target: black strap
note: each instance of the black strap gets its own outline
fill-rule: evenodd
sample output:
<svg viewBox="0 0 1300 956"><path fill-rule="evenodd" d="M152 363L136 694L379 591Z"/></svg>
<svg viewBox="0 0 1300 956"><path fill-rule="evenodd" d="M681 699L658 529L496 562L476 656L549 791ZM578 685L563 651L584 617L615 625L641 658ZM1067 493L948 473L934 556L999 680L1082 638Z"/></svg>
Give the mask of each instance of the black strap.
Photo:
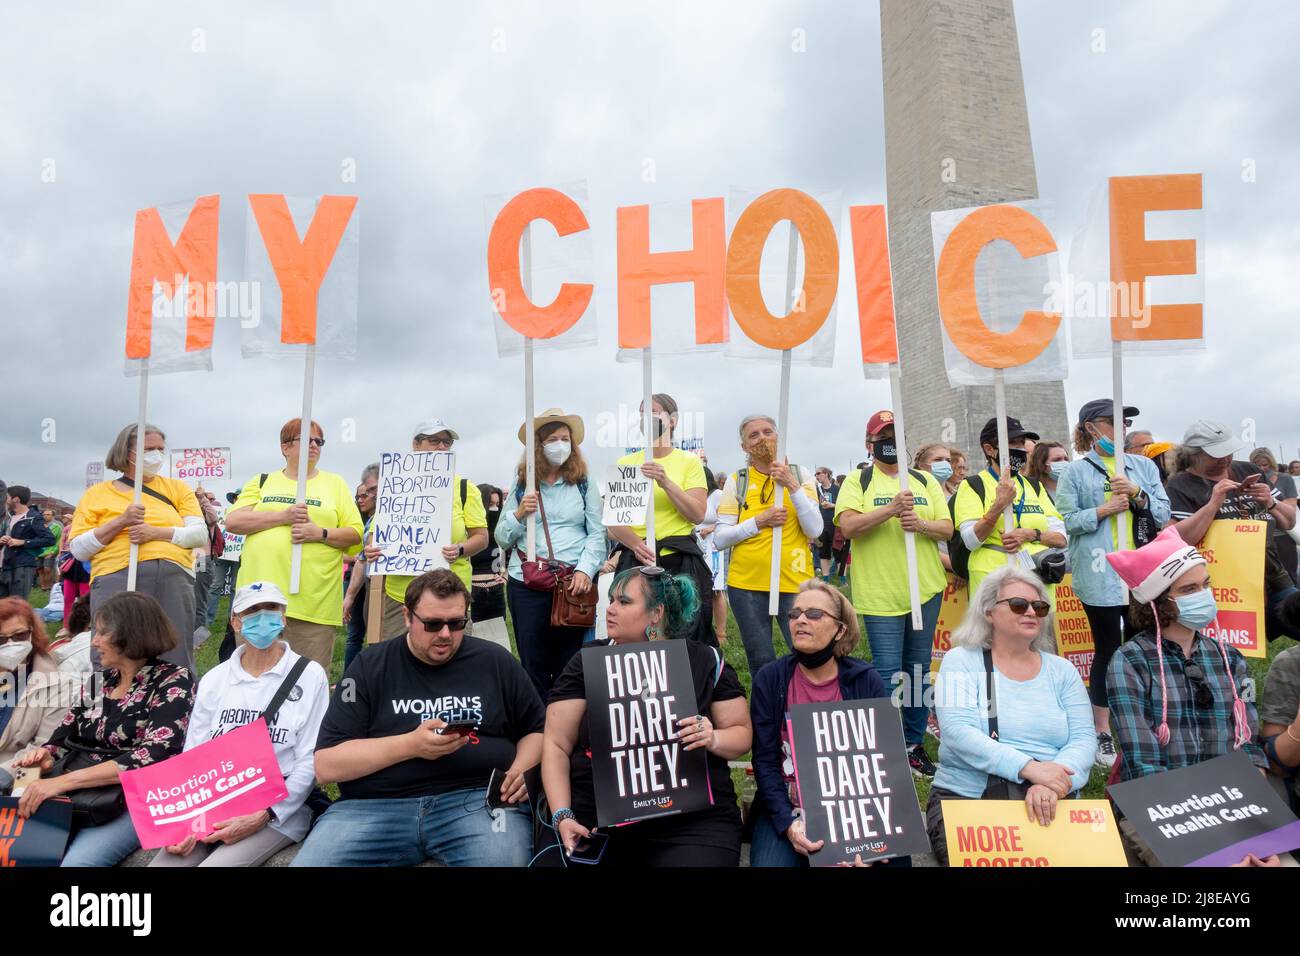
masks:
<svg viewBox="0 0 1300 956"><path fill-rule="evenodd" d="M261 715L269 727L275 719L281 706L306 668L310 660L304 656L300 656L282 682L269 703Z"/></svg>
<svg viewBox="0 0 1300 956"><path fill-rule="evenodd" d="M468 484L467 479L462 477L459 482L460 498L460 502L462 507L462 511L465 509L467 500L467 490Z"/></svg>
<svg viewBox="0 0 1300 956"><path fill-rule="evenodd" d="M141 493L152 497L167 504L180 515L179 509L176 505L170 498L154 489L150 488L146 485L142 485L140 489ZM134 488L135 486L134 480L125 476L121 476L118 480L129 487Z"/></svg>
<svg viewBox="0 0 1300 956"><path fill-rule="evenodd" d="M994 688L995 682L994 668L991 650L986 647L983 651L983 657L985 669L986 684L988 733L993 740L998 741L999 737L998 721L996 714L995 692Z"/></svg>

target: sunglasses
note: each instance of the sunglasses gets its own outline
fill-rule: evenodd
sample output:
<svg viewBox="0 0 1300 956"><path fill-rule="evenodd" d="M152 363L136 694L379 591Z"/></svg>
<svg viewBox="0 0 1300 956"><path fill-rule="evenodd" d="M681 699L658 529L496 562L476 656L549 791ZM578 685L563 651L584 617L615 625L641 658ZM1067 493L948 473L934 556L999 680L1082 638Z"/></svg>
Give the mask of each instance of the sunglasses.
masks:
<svg viewBox="0 0 1300 956"><path fill-rule="evenodd" d="M411 611L411 616L421 624L427 633L439 633L445 628L449 628L451 632L456 633L463 631L467 626L468 618L464 617L453 619L425 619Z"/></svg>
<svg viewBox="0 0 1300 956"><path fill-rule="evenodd" d="M1031 607L1038 618L1045 618L1049 612L1050 608L1049 602L1041 600L1028 600L1021 597L1013 597L999 600L994 604L1006 603L1011 611L1017 615L1024 615Z"/></svg>
<svg viewBox="0 0 1300 956"><path fill-rule="evenodd" d="M325 443L325 438L312 437L308 439L309 444L319 449L323 447ZM299 442L301 436L298 436L285 443L288 444L295 444Z"/></svg>
<svg viewBox="0 0 1300 956"><path fill-rule="evenodd" d="M31 629L25 629L9 634L0 634L0 644L12 641L21 642L25 642L30 641L33 633Z"/></svg>
<svg viewBox="0 0 1300 956"><path fill-rule="evenodd" d="M787 615L788 622L794 623L802 616L806 616L809 620L814 622L820 620L824 617L829 617L839 623L842 619L828 611L818 608L806 608L791 608Z"/></svg>
<svg viewBox="0 0 1300 956"><path fill-rule="evenodd" d="M648 577L656 578L665 573L665 568L656 565L646 566L643 565L636 568L638 572Z"/></svg>
<svg viewBox="0 0 1300 956"><path fill-rule="evenodd" d="M1194 700L1197 707L1204 709L1211 707L1213 703L1213 694L1203 670L1200 665L1193 661L1189 661L1184 665L1184 670L1194 689Z"/></svg>

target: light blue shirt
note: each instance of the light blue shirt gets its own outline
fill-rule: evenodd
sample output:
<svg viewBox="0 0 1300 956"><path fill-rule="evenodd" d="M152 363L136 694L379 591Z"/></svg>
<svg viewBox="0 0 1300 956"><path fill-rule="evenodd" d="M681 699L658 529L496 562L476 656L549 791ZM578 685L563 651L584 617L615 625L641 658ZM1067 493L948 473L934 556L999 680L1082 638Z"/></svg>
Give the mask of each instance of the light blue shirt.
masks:
<svg viewBox="0 0 1300 956"><path fill-rule="evenodd" d="M578 486L561 481L551 484L540 482L538 488L555 554L548 553L539 509L536 519L536 552L538 557L553 557L570 564L595 581L596 573L606 556L606 534L602 519L602 501L595 482L588 481L585 501ZM527 521L520 521L514 516L518 505L514 489L509 489L495 531L496 543L504 549L513 549L508 568L510 578L522 581L521 567L526 547Z"/></svg>
<svg viewBox="0 0 1300 956"><path fill-rule="evenodd" d="M1044 653L1039 674L1028 681L1014 681L995 671L995 695L999 740L993 740L988 733L986 680L982 651L957 646L944 655L935 686L936 711L941 733L939 765L932 785L967 797L980 798L992 775L1023 784L1019 771L1032 760L1057 762L1071 771L1073 790L1082 788L1088 779L1097 748L1091 705L1079 673L1067 659Z"/></svg>
<svg viewBox="0 0 1300 956"><path fill-rule="evenodd" d="M1095 451L1089 451L1082 459L1071 462L1058 484L1055 499L1056 507L1064 519L1071 562L1072 588L1083 603L1095 606L1118 606L1127 603L1124 585L1103 555L1114 551L1113 521L1109 518L1097 519L1097 508L1103 504L1109 479L1096 469L1106 467ZM1170 504L1154 463L1145 457L1128 454L1124 455L1124 476L1149 496L1151 512L1157 525L1163 528L1170 519Z"/></svg>

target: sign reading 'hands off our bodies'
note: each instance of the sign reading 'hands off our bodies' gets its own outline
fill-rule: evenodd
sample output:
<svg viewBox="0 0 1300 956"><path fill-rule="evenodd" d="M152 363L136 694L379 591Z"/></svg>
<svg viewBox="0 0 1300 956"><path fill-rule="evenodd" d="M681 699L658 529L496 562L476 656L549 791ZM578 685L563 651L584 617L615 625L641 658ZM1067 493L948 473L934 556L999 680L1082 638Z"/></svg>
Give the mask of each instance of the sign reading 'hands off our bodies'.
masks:
<svg viewBox="0 0 1300 956"><path fill-rule="evenodd" d="M442 548L451 543L455 456L450 452L386 452L381 455L379 484L373 528L373 544L382 551L369 573L379 575L393 574L415 576L450 565L442 553Z"/></svg>

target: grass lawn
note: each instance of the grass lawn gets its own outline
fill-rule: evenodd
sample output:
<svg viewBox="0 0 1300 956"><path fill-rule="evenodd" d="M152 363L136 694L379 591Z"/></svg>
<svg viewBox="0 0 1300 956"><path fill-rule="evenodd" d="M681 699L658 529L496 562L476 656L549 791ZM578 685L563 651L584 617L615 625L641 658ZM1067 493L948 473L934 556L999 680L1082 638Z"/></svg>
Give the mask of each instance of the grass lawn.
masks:
<svg viewBox="0 0 1300 956"><path fill-rule="evenodd" d="M197 652L197 664L200 677L218 663L218 652L224 635L229 598L222 598L210 637ZM727 625L728 639L723 649L724 658L736 671L747 693L750 689L751 677L743 646L734 618L729 615ZM1258 691L1262 690L1264 678L1273 657L1296 643L1284 637L1268 644L1268 659L1250 659L1248 663ZM1107 772L1095 767L1081 795L1086 798L1103 798ZM342 675L345 638L344 631L340 626L330 673L331 684L336 683ZM743 769L736 768L731 771L738 794L753 788L752 780ZM929 796L930 784L928 780L913 778L918 800L923 808ZM778 629L774 624L773 639L775 653L780 657L788 652ZM48 599L48 592L38 589L32 591L29 599L34 606L43 607ZM925 745L932 760L938 761L938 743L927 735ZM853 655L869 661L872 655L864 638ZM47 630L52 638L57 631L59 624L47 624ZM507 617L507 628L514 646L513 627ZM848 586L841 589L848 595Z"/></svg>

